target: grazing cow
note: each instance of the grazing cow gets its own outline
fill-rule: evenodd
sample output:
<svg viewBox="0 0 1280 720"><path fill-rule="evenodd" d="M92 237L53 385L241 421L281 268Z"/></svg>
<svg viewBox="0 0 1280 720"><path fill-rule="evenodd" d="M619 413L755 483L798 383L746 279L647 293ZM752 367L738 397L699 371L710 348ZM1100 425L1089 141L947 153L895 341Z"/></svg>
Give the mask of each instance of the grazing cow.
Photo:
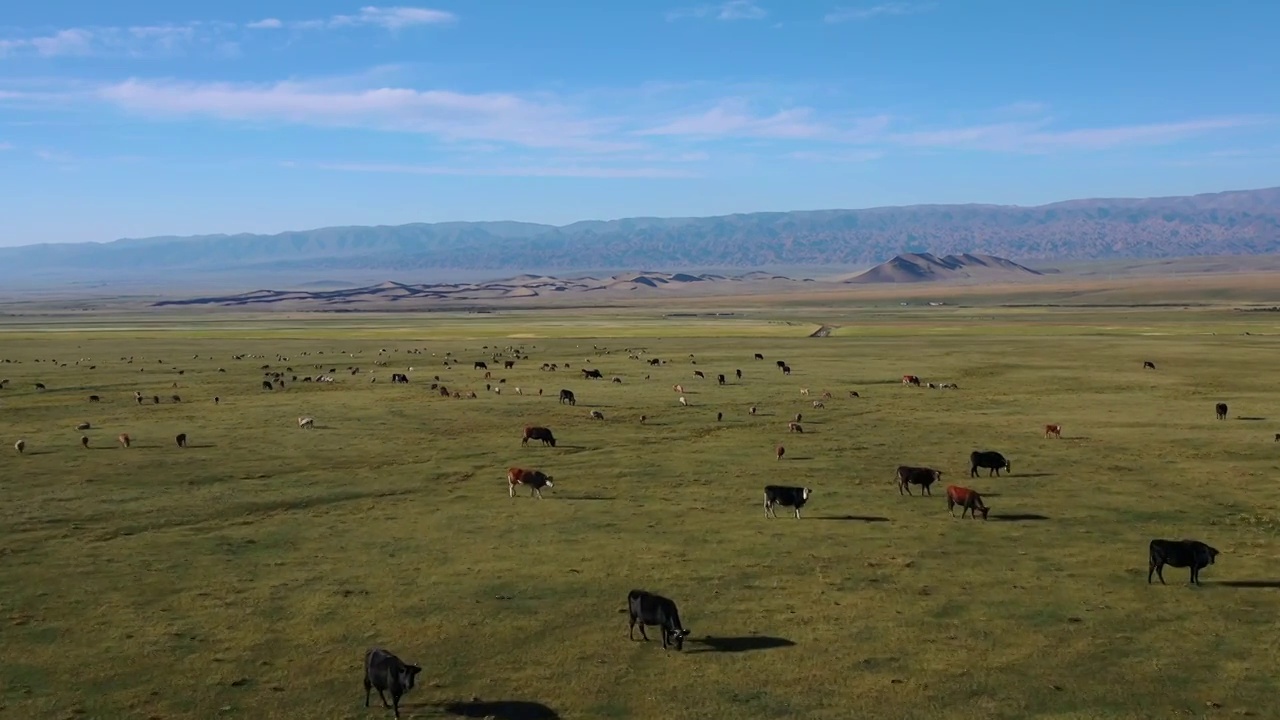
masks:
<svg viewBox="0 0 1280 720"><path fill-rule="evenodd" d="M297 418L298 425L300 429L314 429L314 418L309 416L306 416Z"/></svg>
<svg viewBox="0 0 1280 720"><path fill-rule="evenodd" d="M705 379L705 374L701 371L694 371L694 375L695 377Z"/></svg>
<svg viewBox="0 0 1280 720"><path fill-rule="evenodd" d="M175 394L171 398L174 403L179 403L182 401L181 400L180 396Z"/></svg>
<svg viewBox="0 0 1280 720"><path fill-rule="evenodd" d="M1156 368L1155 363L1148 361L1144 361L1143 365L1143 369L1150 369L1155 370Z"/></svg>
<svg viewBox="0 0 1280 720"><path fill-rule="evenodd" d="M954 518L954 507L958 505L962 507L962 513L960 517L964 518L965 512L969 512L971 519L976 519L976 512L982 512L985 522L988 518L989 508L985 506L979 493L970 489L950 484L946 489L948 510Z"/></svg>
<svg viewBox="0 0 1280 720"><path fill-rule="evenodd" d="M921 386L921 382L919 377L914 375L903 375L902 378L902 384L907 385L913 385L917 387Z"/></svg>
<svg viewBox="0 0 1280 720"><path fill-rule="evenodd" d="M930 389L937 389L937 385L934 384L936 383L929 382L931 383L927 383L927 388Z"/></svg>
<svg viewBox="0 0 1280 720"><path fill-rule="evenodd" d="M1228 405L1225 403L1216 403L1216 416L1218 420L1222 420L1226 419L1228 412Z"/></svg>
<svg viewBox="0 0 1280 720"><path fill-rule="evenodd" d="M759 409L755 406L751 406L749 410L749 414L753 416L757 414L758 410Z"/></svg>
<svg viewBox="0 0 1280 720"><path fill-rule="evenodd" d="M638 624L644 642L648 640L645 630L646 625L656 626L661 629L663 650L668 649L669 644L674 644L676 650L681 652L685 638L689 635L690 631L682 626L677 607L675 602L665 597L642 590L634 589L628 593L629 639L634 640L634 630Z"/></svg>
<svg viewBox="0 0 1280 720"><path fill-rule="evenodd" d="M402 373L393 373L391 379L392 382L395 383L407 384L409 380L406 374Z"/></svg>
<svg viewBox="0 0 1280 720"><path fill-rule="evenodd" d="M759 360L764 360L764 358L763 354L759 353L755 353L754 355L754 359Z"/></svg>
<svg viewBox="0 0 1280 720"><path fill-rule="evenodd" d="M515 361L507 360L509 361L504 361L504 369L508 370L513 369L515 365Z"/></svg>
<svg viewBox="0 0 1280 720"><path fill-rule="evenodd" d="M529 440L540 440L545 445L555 447L556 441L550 429L544 427L534 426L526 426L523 433L522 446L527 446Z"/></svg>
<svg viewBox="0 0 1280 720"><path fill-rule="evenodd" d="M941 479L942 471L924 467L899 466L896 471L896 479L899 485L900 496L904 491L908 495L912 495L909 486L913 484L921 486L923 496L927 494L931 496L931 485Z"/></svg>
<svg viewBox="0 0 1280 720"><path fill-rule="evenodd" d="M807 396L811 393L810 392L808 388L801 388L799 393L803 396Z"/></svg>
<svg viewBox="0 0 1280 720"><path fill-rule="evenodd" d="M818 400L814 400L812 406L816 409L824 409L825 405L822 401Z"/></svg>
<svg viewBox="0 0 1280 720"><path fill-rule="evenodd" d="M184 433L179 433L176 437L176 443L179 448L187 448L187 435Z"/></svg>
<svg viewBox="0 0 1280 720"><path fill-rule="evenodd" d="M785 361L779 360L775 362L776 366L780 371L783 367L785 367L787 363Z"/></svg>
<svg viewBox="0 0 1280 720"><path fill-rule="evenodd" d="M91 424L88 422L83 422L76 425L75 429L78 431L82 431L91 429Z"/></svg>
<svg viewBox="0 0 1280 720"><path fill-rule="evenodd" d="M795 418L795 422L799 423L800 422L802 421L802 414L800 413L796 413Z"/></svg>
<svg viewBox="0 0 1280 720"><path fill-rule="evenodd" d="M487 371L486 370L484 377L486 379L490 379L493 377L492 376L491 372Z"/></svg>
<svg viewBox="0 0 1280 720"><path fill-rule="evenodd" d="M683 406L688 406L688 404L687 399L683 396L682 395L679 399L679 403Z"/></svg>
<svg viewBox="0 0 1280 720"><path fill-rule="evenodd" d="M617 384L621 384L623 380L619 377L617 377L616 376L612 378L611 382Z"/></svg>
<svg viewBox="0 0 1280 720"><path fill-rule="evenodd" d="M647 416L645 415L641 415L640 417L640 421L642 424L646 422L647 418Z"/></svg>
<svg viewBox="0 0 1280 720"><path fill-rule="evenodd" d="M684 393L683 385L677 384L673 386L673 391L680 394Z"/></svg>
<svg viewBox="0 0 1280 720"><path fill-rule="evenodd" d="M480 361L475 361L473 369L483 369L487 370L487 363Z"/></svg>
<svg viewBox="0 0 1280 720"><path fill-rule="evenodd" d="M1274 442L1280 442L1280 433L1276 433L1275 436Z"/></svg>
<svg viewBox="0 0 1280 720"><path fill-rule="evenodd" d="M124 448L129 448L131 445L131 440L130 436L126 433L121 433L117 438L118 443Z"/></svg>
<svg viewBox="0 0 1280 720"><path fill-rule="evenodd" d="M797 422L788 422L788 428L789 432L798 433L803 433L803 429L801 425Z"/></svg>
<svg viewBox="0 0 1280 720"><path fill-rule="evenodd" d="M1059 424L1046 424L1044 427L1044 437L1047 438L1052 437L1060 439L1061 438L1062 426Z"/></svg>
<svg viewBox="0 0 1280 720"><path fill-rule="evenodd" d="M1200 541L1187 539L1180 540L1152 539L1149 545L1149 568L1148 581L1150 585L1153 572L1158 576L1162 584L1165 584L1162 571L1165 564L1177 568L1190 567L1190 583L1199 585L1199 576L1200 570L1215 563L1216 557L1220 551Z"/></svg>
<svg viewBox="0 0 1280 720"><path fill-rule="evenodd" d="M441 397L449 397L451 393L450 393L449 389L445 386L441 386L438 392Z"/></svg>
<svg viewBox="0 0 1280 720"><path fill-rule="evenodd" d="M766 485L764 489L765 499L764 507L766 518L771 517L776 518L775 506L793 507L795 519L801 519L800 509L806 504L812 493L811 489L806 487L792 486Z"/></svg>
<svg viewBox="0 0 1280 720"><path fill-rule="evenodd" d="M566 403L576 407L576 398L573 392L567 389L561 389L559 396L559 402L562 404Z"/></svg>
<svg viewBox="0 0 1280 720"><path fill-rule="evenodd" d="M998 477L1001 469L1011 473L1011 463L998 452L992 451L973 451L970 456L971 468L971 477L978 477L978 468L984 468L989 469L989 477L994 473Z"/></svg>
<svg viewBox="0 0 1280 720"><path fill-rule="evenodd" d="M782 369L783 374L787 376L791 375L791 367L788 365L784 365Z"/></svg>
<svg viewBox="0 0 1280 720"><path fill-rule="evenodd" d="M722 420L723 416L723 412L717 412L716 417L717 422L723 421Z"/></svg>
<svg viewBox="0 0 1280 720"><path fill-rule="evenodd" d="M533 470L511 467L508 471L507 477L509 486L509 496L514 498L516 485L524 485L530 487L531 491L530 498L535 497L542 499L541 488L546 487L553 487L553 478L538 470Z"/></svg>
<svg viewBox="0 0 1280 720"><path fill-rule="evenodd" d="M660 365L661 361L659 358L651 358L648 362L649 365L654 366Z"/></svg>
<svg viewBox="0 0 1280 720"><path fill-rule="evenodd" d="M35 383L35 389L39 391L43 391L46 390L46 386L42 383Z"/></svg>
<svg viewBox="0 0 1280 720"><path fill-rule="evenodd" d="M89 402L100 402L100 396L96 395L91 395L87 398Z"/></svg>
<svg viewBox="0 0 1280 720"><path fill-rule="evenodd" d="M723 374L718 374L717 378L719 385L726 385L726 376Z"/></svg>
<svg viewBox="0 0 1280 720"><path fill-rule="evenodd" d="M777 460L781 460L785 453L785 447L780 445L776 447L775 453Z"/></svg>
<svg viewBox="0 0 1280 720"><path fill-rule="evenodd" d="M590 418L597 420L604 420L604 416L602 412L597 410L592 410L590 414Z"/></svg>
<svg viewBox="0 0 1280 720"><path fill-rule="evenodd" d="M585 379L604 379L601 371L597 369L581 369Z"/></svg>
<svg viewBox="0 0 1280 720"><path fill-rule="evenodd" d="M849 391L849 396L851 399L854 398L859 398L860 396L858 392L854 391L850 390L852 391Z"/></svg>
<svg viewBox="0 0 1280 720"><path fill-rule="evenodd" d="M366 652L364 685L366 692L365 708L369 707L369 703L372 689L376 688L384 706L394 709L394 717L398 720L400 716L398 704L402 696L414 687L416 677L422 670L420 666L406 664L393 654L381 648L373 648ZM383 691L390 691L392 702L389 706Z"/></svg>
<svg viewBox="0 0 1280 720"><path fill-rule="evenodd" d="M16 441L14 445L15 450L20 454L23 454L25 451L25 441L20 439L21 440Z"/></svg>
<svg viewBox="0 0 1280 720"><path fill-rule="evenodd" d="M262 389L265 390L270 391L274 389L274 384L270 381L262 381Z"/></svg>
<svg viewBox="0 0 1280 720"><path fill-rule="evenodd" d="M153 399L153 404L160 404L160 399L158 395L154 396L153 395L152 401Z"/></svg>
<svg viewBox="0 0 1280 720"><path fill-rule="evenodd" d="M735 372L736 379L741 380L742 378L742 373L741 369L736 369Z"/></svg>
<svg viewBox="0 0 1280 720"><path fill-rule="evenodd" d="M82 447L87 449L89 446L89 438L86 436L82 436L80 439L80 443Z"/></svg>

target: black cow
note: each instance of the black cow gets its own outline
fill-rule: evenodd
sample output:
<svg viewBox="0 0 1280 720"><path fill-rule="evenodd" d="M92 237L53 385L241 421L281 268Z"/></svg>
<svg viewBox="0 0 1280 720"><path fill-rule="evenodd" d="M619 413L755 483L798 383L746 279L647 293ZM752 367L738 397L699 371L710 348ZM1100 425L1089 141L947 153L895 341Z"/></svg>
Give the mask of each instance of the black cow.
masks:
<svg viewBox="0 0 1280 720"><path fill-rule="evenodd" d="M91 402L100 402L100 396L96 395L90 395L87 399Z"/></svg>
<svg viewBox="0 0 1280 720"><path fill-rule="evenodd" d="M525 426L522 442L522 446L526 446L531 439L542 441L544 445L555 447L556 441L550 429L544 427L532 426Z"/></svg>
<svg viewBox="0 0 1280 720"><path fill-rule="evenodd" d="M1199 570L1215 563L1216 557L1220 551L1200 541L1187 539L1180 540L1152 539L1149 545L1149 568L1148 581L1150 585L1152 573L1158 576L1162 584L1166 584L1161 570L1167 565L1177 568L1190 567L1190 583L1199 585Z"/></svg>
<svg viewBox="0 0 1280 720"><path fill-rule="evenodd" d="M631 590L628 595L629 629L629 639L634 640L634 629L638 624L644 642L648 640L644 625L658 626L661 630L663 650L668 649L669 643L674 644L676 650L681 652L685 638L691 633L682 625L675 602L665 597L642 590Z"/></svg>
<svg viewBox="0 0 1280 720"><path fill-rule="evenodd" d="M742 371L739 369L735 369L735 374L737 379L740 380L742 379Z"/></svg>
<svg viewBox="0 0 1280 720"><path fill-rule="evenodd" d="M785 365L782 367L782 371L784 375L790 375L791 373L791 369L789 365Z"/></svg>
<svg viewBox="0 0 1280 720"><path fill-rule="evenodd" d="M581 371L584 375L584 379L604 379L601 371L597 369L581 369Z"/></svg>
<svg viewBox="0 0 1280 720"><path fill-rule="evenodd" d="M766 517L777 517L773 506L780 505L787 507L793 507L796 519L800 518L800 510L807 502L812 493L811 488L794 486L767 485L764 489L765 499L764 507Z"/></svg>
<svg viewBox="0 0 1280 720"><path fill-rule="evenodd" d="M755 353L754 355L754 359L759 360L764 360L764 358L763 354L759 353Z"/></svg>
<svg viewBox="0 0 1280 720"><path fill-rule="evenodd" d="M474 369L483 369L487 370L487 364L482 361L475 361L474 364Z"/></svg>
<svg viewBox="0 0 1280 720"><path fill-rule="evenodd" d="M400 373L393 373L391 379L393 383L402 383L407 384L409 380L406 374Z"/></svg>
<svg viewBox="0 0 1280 720"><path fill-rule="evenodd" d="M780 369L781 369L786 366L787 362L780 360L776 362L776 366Z"/></svg>
<svg viewBox="0 0 1280 720"><path fill-rule="evenodd" d="M660 365L661 362L659 358L651 358L648 362L649 365L654 366Z"/></svg>
<svg viewBox="0 0 1280 720"><path fill-rule="evenodd" d="M567 403L576 406L576 398L573 392L567 389L561 389L559 397L559 402L562 404Z"/></svg>
<svg viewBox="0 0 1280 720"><path fill-rule="evenodd" d="M1225 403L1217 403L1215 408L1216 410L1216 416L1218 420L1222 420L1226 419L1228 412L1228 405Z"/></svg>
<svg viewBox="0 0 1280 720"><path fill-rule="evenodd" d="M513 369L515 365L515 361L504 361L504 369Z"/></svg>
<svg viewBox="0 0 1280 720"><path fill-rule="evenodd" d="M364 685L366 692L365 707L368 707L372 688L376 688L385 707L393 707L396 719L400 717L398 705L400 698L415 686L416 677L422 670L420 666L406 664L393 654L381 648L373 648L366 652ZM392 704L388 705L383 690L389 691L392 697Z"/></svg>
<svg viewBox="0 0 1280 720"><path fill-rule="evenodd" d="M900 496L905 491L908 496L912 494L909 488L912 484L921 486L922 496L926 494L931 495L931 485L941 480L942 471L924 467L898 466L896 473L896 478L899 485Z"/></svg>
<svg viewBox="0 0 1280 720"><path fill-rule="evenodd" d="M187 447L187 436L185 433L181 433L176 436L176 442L179 448L183 448Z"/></svg>
<svg viewBox="0 0 1280 720"><path fill-rule="evenodd" d="M270 381L263 381L262 386L263 390L270 391L274 389L274 384Z"/></svg>
<svg viewBox="0 0 1280 720"><path fill-rule="evenodd" d="M985 468L989 469L989 477L994 473L998 478L1001 468L1011 473L1011 463L998 452L992 451L973 451L970 456L971 466L971 477L978 477L978 468Z"/></svg>
<svg viewBox="0 0 1280 720"><path fill-rule="evenodd" d="M721 385L725 385L726 383L726 376L723 374L718 374L718 384Z"/></svg>
<svg viewBox="0 0 1280 720"><path fill-rule="evenodd" d="M1144 361L1143 365L1143 369L1150 369L1155 370L1156 368L1155 363L1148 361Z"/></svg>

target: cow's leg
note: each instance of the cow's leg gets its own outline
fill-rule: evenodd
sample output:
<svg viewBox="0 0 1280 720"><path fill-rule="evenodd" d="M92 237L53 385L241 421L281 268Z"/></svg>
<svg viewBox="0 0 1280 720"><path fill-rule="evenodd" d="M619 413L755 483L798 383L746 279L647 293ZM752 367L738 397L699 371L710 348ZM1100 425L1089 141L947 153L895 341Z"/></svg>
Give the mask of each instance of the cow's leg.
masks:
<svg viewBox="0 0 1280 720"><path fill-rule="evenodd" d="M385 708L389 708L391 706L387 701L382 688L378 688L379 696Z"/></svg>
<svg viewBox="0 0 1280 720"><path fill-rule="evenodd" d="M929 485L923 485L922 488L922 495L926 494L927 493L931 498L931 490Z"/></svg>
<svg viewBox="0 0 1280 720"><path fill-rule="evenodd" d="M539 488L533 487L531 495L533 498L536 494L537 499L542 499L542 495Z"/></svg>
<svg viewBox="0 0 1280 720"><path fill-rule="evenodd" d="M1157 564L1156 569L1157 576L1162 584L1162 585L1166 584L1165 580L1163 577L1163 563L1159 563L1161 564Z"/></svg>
<svg viewBox="0 0 1280 720"><path fill-rule="evenodd" d="M765 517L768 518L770 517L771 507L770 503L766 499L764 506Z"/></svg>
<svg viewBox="0 0 1280 720"><path fill-rule="evenodd" d="M641 621L638 625L643 641L647 642L649 639L645 630L645 624Z"/></svg>
<svg viewBox="0 0 1280 720"><path fill-rule="evenodd" d="M902 494L905 489L907 495L912 495L906 482L899 482L899 487L900 497Z"/></svg>
<svg viewBox="0 0 1280 720"><path fill-rule="evenodd" d="M514 499L515 493L515 484L513 483L509 483L509 496Z"/></svg>
<svg viewBox="0 0 1280 720"><path fill-rule="evenodd" d="M1150 559L1149 562L1148 584L1152 582L1152 577L1155 571L1156 567L1156 563Z"/></svg>
<svg viewBox="0 0 1280 720"><path fill-rule="evenodd" d="M366 674L364 681L364 687L366 691L365 708L369 707L372 687L372 684Z"/></svg>
<svg viewBox="0 0 1280 720"><path fill-rule="evenodd" d="M1191 583L1195 585L1199 585L1198 575L1199 571L1198 567L1193 563L1190 569L1190 579Z"/></svg>

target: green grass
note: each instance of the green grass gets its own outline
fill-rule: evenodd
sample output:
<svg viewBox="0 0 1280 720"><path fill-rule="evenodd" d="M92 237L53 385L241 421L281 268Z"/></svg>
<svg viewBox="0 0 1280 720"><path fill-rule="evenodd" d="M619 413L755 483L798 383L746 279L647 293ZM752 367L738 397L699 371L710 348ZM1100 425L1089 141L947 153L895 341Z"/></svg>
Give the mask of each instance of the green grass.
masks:
<svg viewBox="0 0 1280 720"><path fill-rule="evenodd" d="M1205 310L885 309L867 312L828 309L811 313L750 311L727 319L663 318L660 312L437 314L322 318L218 315L3 321L0 372L0 495L6 514L0 525L0 715L25 718L384 718L362 707L361 655L376 643L424 666L423 684L405 698L407 717L530 717L529 706L482 706L483 701L539 703L563 718L1129 718L1274 714L1280 653L1273 639L1280 589L1232 587L1224 581L1280 581L1280 454L1275 318ZM676 598L694 641L680 654L626 639L625 593L639 586ZM942 497L900 497L890 480L897 464L927 464L988 495L990 522L951 519ZM1168 587L1145 583L1148 539L1197 537L1224 551L1199 588L1187 587L1185 570L1167 569ZM815 488L803 520L763 518L761 486L771 482ZM529 349L496 396L470 362L517 341ZM509 465L542 468L557 479L543 501L507 497L504 474ZM263 363L304 377L337 366L339 383L260 391ZM967 453L989 447L1012 458L1011 477L968 479ZM552 426L560 447L519 446L522 425ZM479 391L477 400L442 399L428 389L435 373L451 388ZM954 392L901 387L902 373L960 385ZM627 346L672 361L658 368L627 357ZM583 381L577 368L589 365L625 382ZM79 421L91 421L92 449L79 448ZM410 386L390 385L390 373L412 366ZM805 337L824 322L839 327L830 339ZM1062 441L1040 437L1047 422L1064 425ZM577 392L577 408L556 403L560 387ZM787 434L786 421L803 412L804 435ZM1231 420L1213 420L1217 400L1231 404ZM439 364L446 350L466 361L447 371ZM836 395L821 411L810 404L825 388ZM680 408L672 384L683 383L691 407ZM315 432L297 429L298 415L315 416ZM542 362L568 362L573 369L542 373ZM119 431L136 439L128 451L113 446ZM136 406L134 389L164 402ZM380 349L392 350L389 367L374 367ZM188 432L192 448L174 447L175 433ZM795 373L782 377L773 360L788 360Z"/></svg>

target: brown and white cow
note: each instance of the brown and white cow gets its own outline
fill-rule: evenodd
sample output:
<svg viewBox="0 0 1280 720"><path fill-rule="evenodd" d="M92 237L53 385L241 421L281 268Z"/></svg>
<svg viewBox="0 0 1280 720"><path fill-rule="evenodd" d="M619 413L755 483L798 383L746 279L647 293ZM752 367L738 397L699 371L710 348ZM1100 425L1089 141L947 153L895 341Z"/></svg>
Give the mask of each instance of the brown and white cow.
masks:
<svg viewBox="0 0 1280 720"><path fill-rule="evenodd" d="M913 375L902 375L902 384L907 385L913 385L919 387L921 384L920 377Z"/></svg>
<svg viewBox="0 0 1280 720"><path fill-rule="evenodd" d="M970 513L971 519L976 519L977 512L982 512L985 521L988 517L989 508L985 506L979 493L970 489L954 485L950 485L946 487L948 509L954 518L954 507L958 505L962 507L962 519L966 511Z"/></svg>
<svg viewBox="0 0 1280 720"><path fill-rule="evenodd" d="M1046 424L1044 427L1044 437L1047 438L1052 437L1061 439L1062 426L1059 424Z"/></svg>
<svg viewBox="0 0 1280 720"><path fill-rule="evenodd" d="M553 487L553 477L547 475L541 471L512 467L508 469L507 478L509 486L509 496L514 498L516 486L523 485L530 487L531 491L530 497L535 497L542 499L541 488L546 487Z"/></svg>

